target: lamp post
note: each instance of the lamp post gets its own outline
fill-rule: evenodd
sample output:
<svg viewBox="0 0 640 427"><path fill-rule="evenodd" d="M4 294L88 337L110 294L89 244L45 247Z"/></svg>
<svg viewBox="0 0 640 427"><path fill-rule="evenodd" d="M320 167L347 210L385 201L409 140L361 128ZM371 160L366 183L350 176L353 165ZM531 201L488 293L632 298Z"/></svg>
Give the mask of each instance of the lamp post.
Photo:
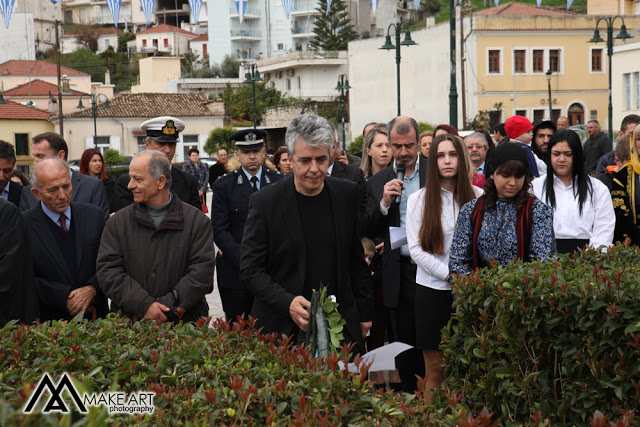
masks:
<svg viewBox="0 0 640 427"><path fill-rule="evenodd" d="M346 113L346 105L345 90L349 90L350 88L348 81L345 74L339 76L337 87L334 89L340 91L340 98L342 105L343 109L342 120L342 141L343 149L347 150L346 149L346 135L345 131Z"/></svg>
<svg viewBox="0 0 640 427"><path fill-rule="evenodd" d="M623 17L618 15L611 17L602 17L597 20L596 25L592 39L589 40L589 43L594 43L605 42L600 36L598 25L603 20L607 26L607 44L608 66L608 135L610 140L613 140L612 110L612 68L613 42L613 25L615 20L619 18L622 22L620 31L614 39L627 39L632 37L627 32Z"/></svg>
<svg viewBox="0 0 640 427"><path fill-rule="evenodd" d="M91 101L92 113L94 124L94 147L97 148L97 110L98 102L100 102L100 96L103 96L105 100L104 103L104 108L111 108L108 98L103 94L99 94L97 95L93 93L89 95ZM82 95L80 98L79 103L76 108L79 109L83 109L85 108L82 102Z"/></svg>
<svg viewBox="0 0 640 427"><path fill-rule="evenodd" d="M416 42L412 41L408 25L406 25L405 38L401 43L400 40L400 33L402 30L402 25L407 23L401 21L398 23L390 24L388 28L385 43L380 49L390 50L395 49L396 51L397 84L397 115L401 116L400 99L400 64L401 60L400 51L400 46L409 46L416 45ZM392 43L390 33L391 28L395 28L395 45Z"/></svg>
<svg viewBox="0 0 640 427"><path fill-rule="evenodd" d="M256 129L256 97L255 86L256 82L260 82L263 81L255 64L251 64L249 70L245 75L245 79L244 83L251 83L252 85L253 112L253 121L254 129Z"/></svg>
<svg viewBox="0 0 640 427"><path fill-rule="evenodd" d="M550 67L546 74L546 78L548 83L548 93L549 113L549 120L553 122L552 98L551 87L552 71Z"/></svg>

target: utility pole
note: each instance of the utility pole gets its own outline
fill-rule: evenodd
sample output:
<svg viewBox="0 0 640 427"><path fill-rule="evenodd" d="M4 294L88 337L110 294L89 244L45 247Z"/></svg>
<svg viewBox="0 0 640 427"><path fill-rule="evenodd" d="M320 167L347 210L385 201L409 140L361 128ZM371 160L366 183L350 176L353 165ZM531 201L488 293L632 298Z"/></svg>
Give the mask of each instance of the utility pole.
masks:
<svg viewBox="0 0 640 427"><path fill-rule="evenodd" d="M460 56L461 62L460 66L461 72L461 81L462 123L463 128L467 125L466 107L466 94L465 71L465 43L466 39L464 35L464 6L465 5L461 4L460 15Z"/></svg>
<svg viewBox="0 0 640 427"><path fill-rule="evenodd" d="M449 99L450 103L449 114L449 124L457 129L458 127L457 100L458 96L457 94L456 75L456 47L455 43L456 35L456 0L450 0L449 5L450 3L450 88Z"/></svg>
<svg viewBox="0 0 640 427"><path fill-rule="evenodd" d="M59 25L62 23L56 19L55 24L56 51L57 57L57 74L58 96L58 108L59 128L60 134L64 139L63 118L62 95L61 76L60 48L59 31Z"/></svg>

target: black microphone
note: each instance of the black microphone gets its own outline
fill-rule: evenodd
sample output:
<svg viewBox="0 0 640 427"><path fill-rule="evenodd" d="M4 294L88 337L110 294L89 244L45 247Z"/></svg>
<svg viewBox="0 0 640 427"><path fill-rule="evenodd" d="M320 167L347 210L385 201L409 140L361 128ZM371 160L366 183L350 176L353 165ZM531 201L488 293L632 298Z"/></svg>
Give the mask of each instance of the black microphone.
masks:
<svg viewBox="0 0 640 427"><path fill-rule="evenodd" d="M398 163L396 167L397 175L397 179L401 180L402 182L404 179L406 166L402 163ZM395 201L396 204L400 204L402 195L397 195Z"/></svg>

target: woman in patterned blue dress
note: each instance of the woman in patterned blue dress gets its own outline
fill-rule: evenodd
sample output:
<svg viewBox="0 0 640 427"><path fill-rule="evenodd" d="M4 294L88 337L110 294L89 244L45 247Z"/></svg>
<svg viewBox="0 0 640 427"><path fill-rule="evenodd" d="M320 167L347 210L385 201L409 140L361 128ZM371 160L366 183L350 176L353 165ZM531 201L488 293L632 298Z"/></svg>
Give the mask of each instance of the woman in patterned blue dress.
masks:
<svg viewBox="0 0 640 427"><path fill-rule="evenodd" d="M466 274L477 268L487 267L494 259L502 266L518 259L529 261L538 259L544 261L553 257L556 252L556 244L554 236L552 209L530 194L532 178L528 165L526 151L516 144L502 144L496 148L487 168L484 195L462 206L455 228L449 263L450 274Z"/></svg>

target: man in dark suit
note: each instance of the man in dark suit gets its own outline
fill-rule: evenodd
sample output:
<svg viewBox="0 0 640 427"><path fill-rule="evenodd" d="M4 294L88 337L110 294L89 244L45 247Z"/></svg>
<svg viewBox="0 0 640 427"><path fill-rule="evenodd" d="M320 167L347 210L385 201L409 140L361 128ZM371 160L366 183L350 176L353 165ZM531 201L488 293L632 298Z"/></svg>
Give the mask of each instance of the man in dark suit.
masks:
<svg viewBox="0 0 640 427"><path fill-rule="evenodd" d="M40 320L71 319L83 310L88 315L104 316L107 312L107 299L99 289L96 274L96 262L101 236L106 221L99 208L93 205L72 201L72 184L69 167L64 160L54 158L41 161L34 167L32 193L41 203L23 214L26 229L31 243L35 276L35 284L40 307Z"/></svg>
<svg viewBox="0 0 640 427"><path fill-rule="evenodd" d="M0 140L0 198L8 201L19 207L22 189L22 185L12 181L11 180L16 161L15 151L12 145L5 141Z"/></svg>
<svg viewBox="0 0 640 427"><path fill-rule="evenodd" d="M170 163L175 156L176 146L180 134L185 128L184 122L176 118L168 116L162 116L145 121L141 125L142 131L146 133L145 145L147 149L157 150L164 153ZM171 169L171 191L175 192L180 200L193 206L201 210L202 206L199 196L198 182L196 178L172 166ZM134 203L132 192L128 188L130 177L126 174L119 177L116 183L114 199L114 210L119 210Z"/></svg>
<svg viewBox="0 0 640 427"><path fill-rule="evenodd" d="M346 164L338 160L339 157L342 150L337 136L334 132L334 139L333 148L330 159L327 175L336 178L346 179L357 184L359 195L359 210L362 218L367 206L367 187L363 172L359 167L354 164Z"/></svg>
<svg viewBox="0 0 640 427"><path fill-rule="evenodd" d="M240 168L221 177L214 183L213 188L211 218L215 243L219 250L216 259L218 287L227 321L235 321L239 315L249 314L253 305L253 294L246 289L239 278L240 258L240 247L248 212L249 200L253 193L281 179L282 175L263 166L266 155L264 144L266 131L250 129L234 133L230 137L236 144L236 156L241 164Z"/></svg>
<svg viewBox="0 0 640 427"><path fill-rule="evenodd" d="M34 322L38 316L38 303L33 281L33 274L32 259L29 240L23 225L23 219L18 207L0 198L0 329L10 320L16 320L21 323L28 324Z"/></svg>
<svg viewBox="0 0 640 427"><path fill-rule="evenodd" d="M224 149L219 149L217 155L217 163L210 167L209 172L209 184L212 189L215 182L218 178L226 174L227 170L228 152Z"/></svg>
<svg viewBox="0 0 640 427"><path fill-rule="evenodd" d="M101 180L80 174L73 170L71 178L73 188L72 201L92 204L100 208L105 219L108 218L110 210L109 203L104 185ZM32 152L34 159L34 166L43 160L56 157L66 161L68 156L68 147L66 142L59 134L51 132L36 135L33 139ZM20 208L23 212L31 209L39 205L39 201L33 195L31 190L32 186L25 186L22 190Z"/></svg>
<svg viewBox="0 0 640 427"><path fill-rule="evenodd" d="M379 172L368 180L368 201L363 234L371 238L384 237L383 266L383 298L385 306L390 309L390 317L393 340L415 345L415 319L414 315L416 264L411 260L407 244L392 251L390 244L389 226L406 227L406 209L409 196L424 186L427 169L427 160L418 155L418 125L414 119L402 115L389 122L390 139L394 160L393 164ZM399 355L396 360L404 391L412 393L416 390L416 375L424 376L424 361L420 350L412 349ZM404 180L397 179L397 166L400 162L406 167ZM400 203L395 200L399 195Z"/></svg>
<svg viewBox="0 0 640 427"><path fill-rule="evenodd" d="M304 114L292 120L286 132L287 147L292 159L293 174L287 176L276 185L269 186L251 196L241 249L240 278L255 297L252 315L257 318L257 326L262 327L264 332L291 335L307 329L311 294L322 286L327 286L327 294L336 296L340 312L346 323L343 333L346 341L358 343L355 353L364 351L363 338L370 329L373 316L373 301L368 282L369 273L365 262L359 233L358 194L356 185L345 180L326 177L330 154L333 144L333 127L325 118Z"/></svg>

